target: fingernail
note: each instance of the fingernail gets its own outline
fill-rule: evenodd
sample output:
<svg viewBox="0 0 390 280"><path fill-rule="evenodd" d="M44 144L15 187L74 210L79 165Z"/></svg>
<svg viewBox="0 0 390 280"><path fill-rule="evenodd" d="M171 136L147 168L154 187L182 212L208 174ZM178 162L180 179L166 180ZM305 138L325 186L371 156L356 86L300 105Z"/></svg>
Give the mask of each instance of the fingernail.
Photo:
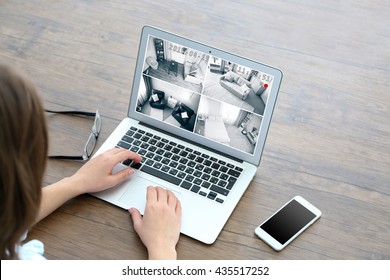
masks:
<svg viewBox="0 0 390 280"><path fill-rule="evenodd" d="M131 208L129 209L128 210L131 215L133 212L133 208Z"/></svg>

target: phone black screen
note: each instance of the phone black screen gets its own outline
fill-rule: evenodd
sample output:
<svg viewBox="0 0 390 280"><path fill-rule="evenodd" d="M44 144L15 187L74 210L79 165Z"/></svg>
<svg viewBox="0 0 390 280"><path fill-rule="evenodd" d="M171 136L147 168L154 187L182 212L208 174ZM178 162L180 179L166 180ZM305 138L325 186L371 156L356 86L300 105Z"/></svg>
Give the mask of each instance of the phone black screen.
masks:
<svg viewBox="0 0 390 280"><path fill-rule="evenodd" d="M263 224L260 227L280 243L283 244L285 243L308 223L315 218L315 215L310 211L295 200L293 200L285 206L278 212Z"/></svg>

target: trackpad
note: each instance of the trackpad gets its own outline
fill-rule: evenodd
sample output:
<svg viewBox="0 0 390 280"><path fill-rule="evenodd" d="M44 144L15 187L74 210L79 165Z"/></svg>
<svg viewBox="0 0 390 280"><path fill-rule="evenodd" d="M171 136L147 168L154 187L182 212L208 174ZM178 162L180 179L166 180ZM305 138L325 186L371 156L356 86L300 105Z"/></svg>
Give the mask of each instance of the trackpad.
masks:
<svg viewBox="0 0 390 280"><path fill-rule="evenodd" d="M148 185L154 187L160 185L153 181L146 179L142 177L138 174L135 176L131 176L129 180L126 181L127 188L119 199L120 204L123 208L128 209L133 207L139 210L142 215L143 215L146 203L146 194ZM180 200L181 193L174 189L170 187L162 186L163 188L171 190L175 195Z"/></svg>
<svg viewBox="0 0 390 280"><path fill-rule="evenodd" d="M143 214L145 208L146 202L146 191L148 186L152 186L156 184L154 184L149 180L147 180L139 176L135 176L129 180L127 189L122 195L119 200L121 203L126 205L126 208L131 208L133 207L137 209Z"/></svg>

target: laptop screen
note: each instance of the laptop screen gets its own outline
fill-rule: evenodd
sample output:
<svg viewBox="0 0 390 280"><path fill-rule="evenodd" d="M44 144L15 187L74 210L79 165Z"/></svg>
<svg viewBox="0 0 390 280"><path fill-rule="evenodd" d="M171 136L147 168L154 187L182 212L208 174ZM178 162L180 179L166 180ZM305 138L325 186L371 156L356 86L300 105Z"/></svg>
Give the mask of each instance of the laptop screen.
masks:
<svg viewBox="0 0 390 280"><path fill-rule="evenodd" d="M148 35L144 38L140 48L138 60L143 72L139 74L139 85L133 93L137 94L135 109L138 115L142 116L143 121L149 119L156 126L174 132L191 140L195 139L199 142L225 150L236 151L232 154L243 154L253 158L257 149L263 149L264 136L259 142L260 134L265 121L265 129L267 133L270 118L266 119L264 117L271 95L276 94L279 87L280 77L277 83L277 91L273 90L276 76L260 68L252 68L239 62L245 62L245 58L235 59L234 55L230 58L210 49L207 53L202 47L198 48L197 44L182 38L180 44L172 35L172 41L163 36Z"/></svg>

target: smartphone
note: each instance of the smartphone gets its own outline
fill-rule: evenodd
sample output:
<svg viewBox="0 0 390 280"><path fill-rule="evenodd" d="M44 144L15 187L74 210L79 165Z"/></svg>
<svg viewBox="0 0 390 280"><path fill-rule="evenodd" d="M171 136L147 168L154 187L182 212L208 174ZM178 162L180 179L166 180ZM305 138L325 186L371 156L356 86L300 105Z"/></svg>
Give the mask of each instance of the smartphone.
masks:
<svg viewBox="0 0 390 280"><path fill-rule="evenodd" d="M283 249L321 216L321 211L300 196L296 196L288 202L264 222L255 229L255 234L274 249L278 251Z"/></svg>

